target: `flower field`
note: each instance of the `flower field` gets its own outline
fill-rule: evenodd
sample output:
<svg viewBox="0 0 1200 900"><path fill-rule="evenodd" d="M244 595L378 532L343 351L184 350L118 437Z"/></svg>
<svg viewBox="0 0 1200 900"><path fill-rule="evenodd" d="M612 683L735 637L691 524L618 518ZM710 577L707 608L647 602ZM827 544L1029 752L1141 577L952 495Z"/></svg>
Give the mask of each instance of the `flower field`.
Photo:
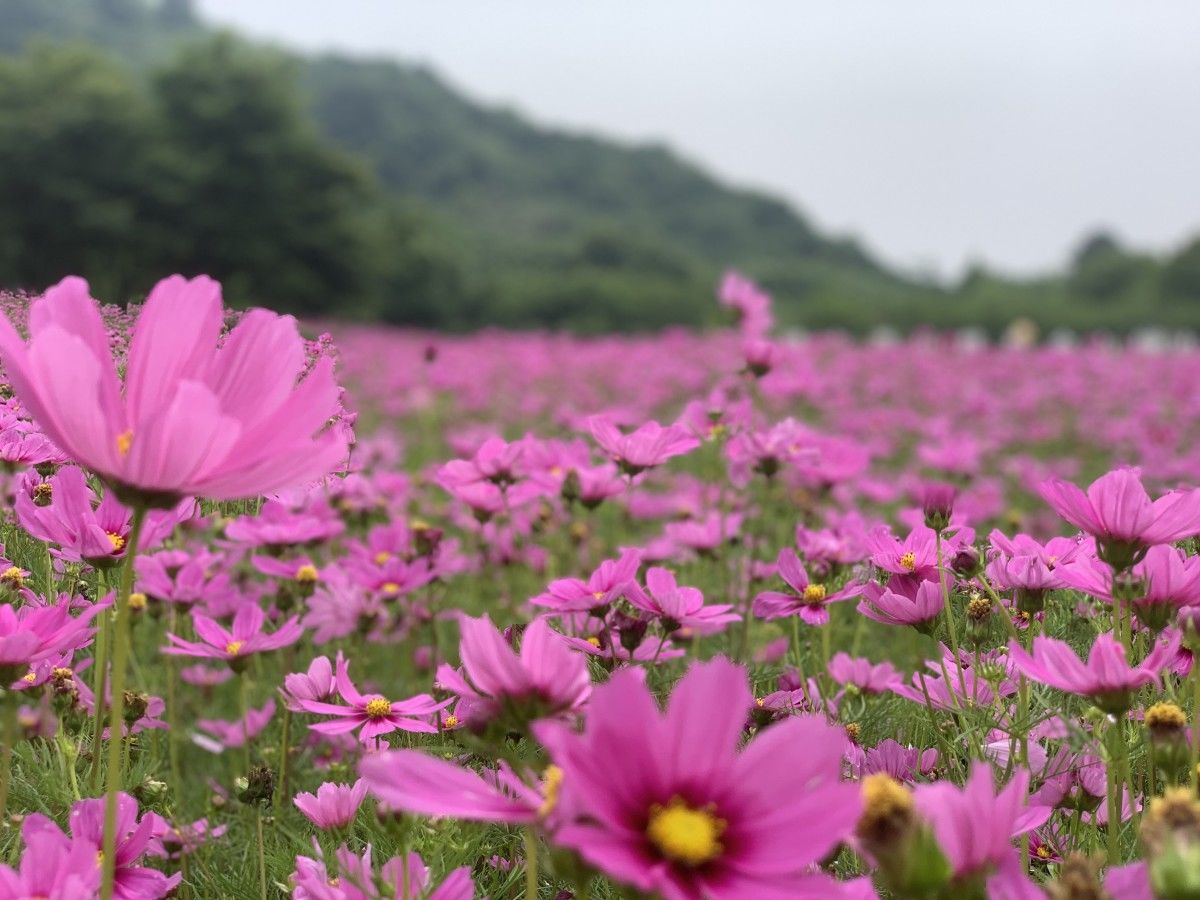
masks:
<svg viewBox="0 0 1200 900"><path fill-rule="evenodd" d="M0 754L0 900L23 898L548 898L1183 898L1200 896L1200 673L1191 666L1200 627L1200 352L1084 340L1071 346L995 347L932 332L890 342L776 334L767 295L734 273L717 290L731 325L720 332L587 339L552 333L435 334L335 323L302 326L266 311L227 312L215 281L171 277L129 312L96 302L81 279L67 279L39 298L0 297L0 452L9 496L0 530Z"/></svg>

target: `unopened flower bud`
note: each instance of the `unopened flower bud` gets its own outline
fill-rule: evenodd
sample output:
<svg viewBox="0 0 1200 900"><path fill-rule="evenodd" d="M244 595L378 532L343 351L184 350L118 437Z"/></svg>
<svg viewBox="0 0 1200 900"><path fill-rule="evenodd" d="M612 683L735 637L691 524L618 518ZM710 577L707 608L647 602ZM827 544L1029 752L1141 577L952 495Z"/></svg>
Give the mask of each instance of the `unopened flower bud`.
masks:
<svg viewBox="0 0 1200 900"><path fill-rule="evenodd" d="M952 485L937 482L926 485L922 494L922 503L925 525L935 531L942 532L950 523L957 494L957 489Z"/></svg>

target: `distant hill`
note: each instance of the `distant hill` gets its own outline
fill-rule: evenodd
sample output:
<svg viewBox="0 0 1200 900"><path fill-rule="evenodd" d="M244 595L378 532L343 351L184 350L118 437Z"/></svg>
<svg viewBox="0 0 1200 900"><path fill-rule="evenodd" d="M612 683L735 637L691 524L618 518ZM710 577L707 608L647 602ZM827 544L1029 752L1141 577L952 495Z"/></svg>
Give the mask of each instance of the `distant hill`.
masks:
<svg viewBox="0 0 1200 900"><path fill-rule="evenodd" d="M773 290L784 323L852 327L978 324L996 331L1021 314L1047 326L1128 328L1142 321L1195 325L1200 319L1200 246L1193 244L1165 262L1128 253L1108 238L1089 240L1082 249L1073 271L1062 277L1019 283L979 270L951 291L892 272L853 241L820 234L795 208L766 194L729 187L665 147L628 145L533 125L512 112L489 108L461 96L427 69L398 63L333 56L305 57L261 47L256 53L289 60L298 102L323 140L363 171L362 189L400 205L411 224L403 250L405 277L389 277L372 300L359 299L361 284L349 285L330 307L395 320L462 328L480 324L567 326L587 330L657 327L672 323L701 324L714 316L710 293L721 270L730 265L744 269ZM181 45L207 40L213 31L196 19L187 0L4 0L0 5L0 53L18 53L33 40L84 41L102 48L140 72L152 72L175 57Z"/></svg>

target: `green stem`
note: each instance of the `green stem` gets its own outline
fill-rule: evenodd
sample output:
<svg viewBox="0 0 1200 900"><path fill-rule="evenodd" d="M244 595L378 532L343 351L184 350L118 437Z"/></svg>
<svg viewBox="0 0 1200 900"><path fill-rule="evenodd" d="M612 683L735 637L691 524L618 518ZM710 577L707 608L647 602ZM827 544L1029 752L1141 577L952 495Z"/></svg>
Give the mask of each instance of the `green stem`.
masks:
<svg viewBox="0 0 1200 900"><path fill-rule="evenodd" d="M98 788L99 780L104 714L106 707L108 663L108 640L111 629L111 610L105 609L100 614L96 644L93 678L94 709L93 718L92 762L89 780L91 793L95 794ZM97 572L97 603L101 600L106 588L106 583L102 574Z"/></svg>
<svg viewBox="0 0 1200 900"><path fill-rule="evenodd" d="M0 700L0 704L3 708L3 738L0 747L0 821L7 818L7 802L10 786L13 753L17 738L19 705L19 694L8 689Z"/></svg>
<svg viewBox="0 0 1200 900"><path fill-rule="evenodd" d="M267 885L265 855L263 826L261 808L256 806L256 822L258 863L260 894L260 900L267 900Z"/></svg>
<svg viewBox="0 0 1200 900"><path fill-rule="evenodd" d="M530 826L524 830L524 842L526 887L525 896L526 900L535 900L538 896L538 850L536 834Z"/></svg>
<svg viewBox="0 0 1200 900"><path fill-rule="evenodd" d="M951 604L943 559L941 530L937 530L935 534L936 548L936 558L939 577L939 584L943 602L943 609L952 651L954 656L957 671L960 690L963 696L966 696L965 678L959 651L955 620Z"/></svg>
<svg viewBox="0 0 1200 900"><path fill-rule="evenodd" d="M126 670L130 653L130 632L128 603L133 584L134 564L147 509L139 505L133 509L131 528L117 596L113 632L112 701L110 705L110 738L108 743L101 893L102 900L111 900L113 895L115 868L116 828L118 797L123 781L121 767L125 680ZM102 694L96 697L97 705L102 702Z"/></svg>
<svg viewBox="0 0 1200 900"><path fill-rule="evenodd" d="M275 804L277 808L281 807L288 795L287 790L289 742L291 711L285 706L283 714L279 769L278 788L275 795Z"/></svg>
<svg viewBox="0 0 1200 900"><path fill-rule="evenodd" d="M167 737L172 783L176 792L177 802L182 786L179 739L180 729L178 703L178 658L171 654L166 660L168 669L167 702L166 706L168 722L168 732ZM169 605L167 631L177 635L178 605L172 601Z"/></svg>
<svg viewBox="0 0 1200 900"><path fill-rule="evenodd" d="M1198 765L1200 765L1200 659L1194 658L1190 673L1193 690L1193 722L1189 774L1189 780L1193 796L1197 793Z"/></svg>

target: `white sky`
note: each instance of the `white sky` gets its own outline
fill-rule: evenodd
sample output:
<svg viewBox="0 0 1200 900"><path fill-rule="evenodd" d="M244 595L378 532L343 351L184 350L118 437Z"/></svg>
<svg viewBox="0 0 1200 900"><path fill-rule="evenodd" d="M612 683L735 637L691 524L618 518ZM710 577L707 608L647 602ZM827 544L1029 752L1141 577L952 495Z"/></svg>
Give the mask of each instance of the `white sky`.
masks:
<svg viewBox="0 0 1200 900"><path fill-rule="evenodd" d="M664 141L726 181L779 193L831 233L851 233L892 263L950 274L978 258L1006 271L1028 273L1060 265L1085 232L1104 225L1136 247L1165 250L1200 229L1200 3L1193 0L823 0L264 0L197 0L206 17L297 48L383 55L427 63L475 99L516 108L536 121L638 141Z"/></svg>

